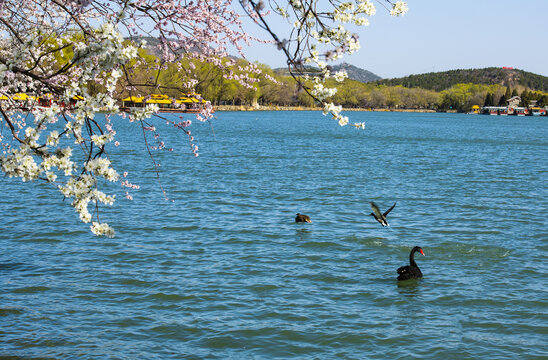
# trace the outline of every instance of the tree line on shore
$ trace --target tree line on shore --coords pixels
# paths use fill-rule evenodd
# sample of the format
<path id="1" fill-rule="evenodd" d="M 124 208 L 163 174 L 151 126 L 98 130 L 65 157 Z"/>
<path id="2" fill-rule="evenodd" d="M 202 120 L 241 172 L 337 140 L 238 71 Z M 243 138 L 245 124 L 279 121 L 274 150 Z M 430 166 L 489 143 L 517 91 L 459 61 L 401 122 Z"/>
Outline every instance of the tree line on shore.
<path id="1" fill-rule="evenodd" d="M 177 65 L 163 66 L 155 55 L 143 50 L 142 57 L 147 59 L 147 65 L 136 66 L 131 75 L 133 82 L 143 84 L 143 90 L 153 84 L 160 93 L 176 98 L 185 92 L 196 92 L 214 105 L 253 105 L 294 106 L 315 107 L 314 102 L 293 78 L 262 64 L 253 64 L 261 70 L 251 75 L 252 86 L 245 87 L 237 80 L 239 76 L 244 76 L 244 70 L 240 73 L 232 71 L 229 75 L 218 66 L 195 59 L 186 59 Z M 513 95 L 520 95 L 525 106 L 531 100 L 537 100 L 539 106 L 548 106 L 548 93 L 541 91 L 534 91 L 522 85 L 512 88 L 498 84 L 458 83 L 442 90 L 427 89 L 422 87 L 407 87 L 401 84 L 387 85 L 381 82 L 364 83 L 346 78 L 343 82 L 335 84 L 335 80 L 328 80 L 328 84 L 338 88 L 337 93 L 329 100 L 346 108 L 407 109 L 468 112 L 475 105 L 483 106 L 492 105 L 506 105 L 506 101 Z M 184 69 L 191 69 L 197 81 L 189 83 Z M 246 68 L 249 64 L 246 60 L 237 59 L 240 69 Z M 132 94 L 125 91 L 121 96 L 140 94 L 138 86 Z"/>

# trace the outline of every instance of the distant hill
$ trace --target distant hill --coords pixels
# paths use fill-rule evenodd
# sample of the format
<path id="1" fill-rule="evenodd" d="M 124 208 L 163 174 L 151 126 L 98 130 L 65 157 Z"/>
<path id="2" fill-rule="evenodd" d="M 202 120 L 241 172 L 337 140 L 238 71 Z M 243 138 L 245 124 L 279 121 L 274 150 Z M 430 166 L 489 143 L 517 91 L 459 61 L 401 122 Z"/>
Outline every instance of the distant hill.
<path id="1" fill-rule="evenodd" d="M 493 67 L 478 69 L 461 69 L 442 72 L 434 72 L 422 74 L 410 75 L 405 77 L 389 79 L 383 79 L 379 76 L 371 72 L 347 63 L 332 66 L 332 71 L 339 71 L 342 69 L 346 71 L 349 79 L 365 83 L 375 82 L 380 85 L 395 86 L 403 86 L 409 88 L 420 88 L 437 91 L 448 89 L 457 84 L 470 83 L 476 84 L 509 86 L 511 89 L 520 86 L 533 90 L 548 92 L 548 77 L 517 69 L 509 68 Z M 159 43 L 158 39 L 151 37 L 143 37 L 147 42 L 147 48 L 149 52 L 160 57 L 160 52 L 157 46 Z M 273 71 L 280 75 L 289 76 L 287 68 L 277 68 Z M 307 70 L 310 75 L 318 74 L 319 69 L 307 66 Z"/>
<path id="2" fill-rule="evenodd" d="M 332 71 L 340 71 L 341 69 L 346 70 L 349 79 L 354 80 L 365 83 L 380 80 L 383 78 L 367 70 L 362 69 L 350 64 L 346 63 L 341 64 L 332 66 Z M 161 43 L 157 38 L 153 37 L 140 37 L 139 40 L 146 40 L 146 48 L 150 54 L 157 56 L 161 56 L 161 51 L 157 46 Z M 273 69 L 276 74 L 288 76 L 289 74 L 286 68 L 277 68 Z M 307 67 L 311 75 L 319 72 L 318 68 L 311 67 Z M 238 59 L 236 56 L 234 59 Z"/>
<path id="3" fill-rule="evenodd" d="M 337 71 L 344 70 L 347 72 L 349 79 L 359 81 L 365 83 L 379 80 L 383 79 L 381 77 L 367 70 L 359 68 L 353 65 L 345 63 L 341 63 L 343 64 L 333 66 L 333 71 Z"/>
<path id="4" fill-rule="evenodd" d="M 399 85 L 410 88 L 416 87 L 438 91 L 444 90 L 449 88 L 456 84 L 463 83 L 470 83 L 490 85 L 497 84 L 514 88 L 518 86 L 523 86 L 533 90 L 548 92 L 548 77 L 517 69 L 492 67 L 480 69 L 468 69 L 454 70 L 442 72 L 421 74 L 392 79 L 385 79 L 377 81 L 378 84 L 393 86 Z"/>
<path id="5" fill-rule="evenodd" d="M 344 63 L 332 66 L 332 72 L 343 70 L 347 72 L 349 79 L 359 81 L 364 83 L 376 81 L 382 79 L 381 77 L 367 70 L 362 69 L 350 64 Z M 273 70 L 278 74 L 287 76 L 289 74 L 286 68 L 277 68 Z M 318 68 L 311 67 L 307 67 L 310 74 L 314 74 L 319 72 Z"/>

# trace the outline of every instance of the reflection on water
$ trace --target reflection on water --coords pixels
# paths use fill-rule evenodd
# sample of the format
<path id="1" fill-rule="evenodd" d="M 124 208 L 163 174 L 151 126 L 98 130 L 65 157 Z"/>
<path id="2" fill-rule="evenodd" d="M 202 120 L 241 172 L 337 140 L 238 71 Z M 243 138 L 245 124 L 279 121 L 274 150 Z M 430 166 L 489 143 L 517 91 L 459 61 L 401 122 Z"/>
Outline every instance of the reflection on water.
<path id="1" fill-rule="evenodd" d="M 420 294 L 420 285 L 421 279 L 409 279 L 411 280 L 397 281 L 397 289 L 399 294 L 411 297 L 413 297 Z"/>

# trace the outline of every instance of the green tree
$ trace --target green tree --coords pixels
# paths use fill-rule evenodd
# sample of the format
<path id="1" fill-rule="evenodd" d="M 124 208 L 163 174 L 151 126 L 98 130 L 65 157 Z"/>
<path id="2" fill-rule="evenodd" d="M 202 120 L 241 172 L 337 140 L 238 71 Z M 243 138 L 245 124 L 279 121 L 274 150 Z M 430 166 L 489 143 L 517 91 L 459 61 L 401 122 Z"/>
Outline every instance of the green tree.
<path id="1" fill-rule="evenodd" d="M 493 94 L 491 93 L 487 93 L 487 94 L 484 101 L 484 106 L 493 106 L 494 104 L 493 98 Z"/>
<path id="2" fill-rule="evenodd" d="M 530 98 L 529 91 L 526 89 L 524 89 L 520 97 L 521 97 L 520 106 L 526 107 L 527 106 L 528 106 Z"/>
<path id="3" fill-rule="evenodd" d="M 548 96 L 547 94 L 543 94 L 540 98 L 537 104 L 538 106 L 543 107 L 548 106 Z"/>
<path id="4" fill-rule="evenodd" d="M 507 99 L 505 95 L 503 95 L 499 98 L 498 105 L 499 106 L 505 106 L 506 104 Z"/>

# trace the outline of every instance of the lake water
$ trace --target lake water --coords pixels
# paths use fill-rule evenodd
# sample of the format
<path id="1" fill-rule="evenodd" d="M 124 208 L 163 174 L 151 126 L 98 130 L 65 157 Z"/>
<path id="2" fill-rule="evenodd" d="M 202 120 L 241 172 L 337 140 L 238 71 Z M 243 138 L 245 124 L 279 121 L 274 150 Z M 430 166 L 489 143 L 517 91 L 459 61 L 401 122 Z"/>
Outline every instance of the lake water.
<path id="1" fill-rule="evenodd" d="M 0 207 L 2 222 L 0 237 L 0 358 L 51 359 L 391 359 L 409 357 L 440 359 L 548 359 L 548 117 L 501 117 L 455 114 L 349 113 L 352 121 L 366 121 L 366 129 L 342 128 L 318 112 L 219 112 L 213 122 L 192 125 L 201 156 L 193 158 L 186 134 L 169 131 L 163 120 L 155 122 L 174 152 L 153 152 L 160 164 L 158 181 L 143 144 L 142 131 L 120 119 L 115 122 L 121 146 L 111 150 L 110 157 L 120 171 L 128 170 L 128 180 L 142 187 L 133 192 L 134 201 L 126 200 L 118 186 L 112 189 L 120 194 L 114 206 L 103 208 L 100 217 L 116 228 L 117 236 L 112 239 L 94 237 L 56 190 L 44 184 L 37 186 L 3 177 Z M 396 269 L 408 263 L 409 250 L 419 244 L 427 255 L 416 257 L 424 278 L 398 283 Z M 391 227 L 383 228 L 370 215 L 369 201 L 375 201 L 383 210 L 398 202 L 388 218 Z M 313 224 L 294 224 L 295 213 L 309 214 Z M 163 198 L 160 183 L 169 200 Z"/>

